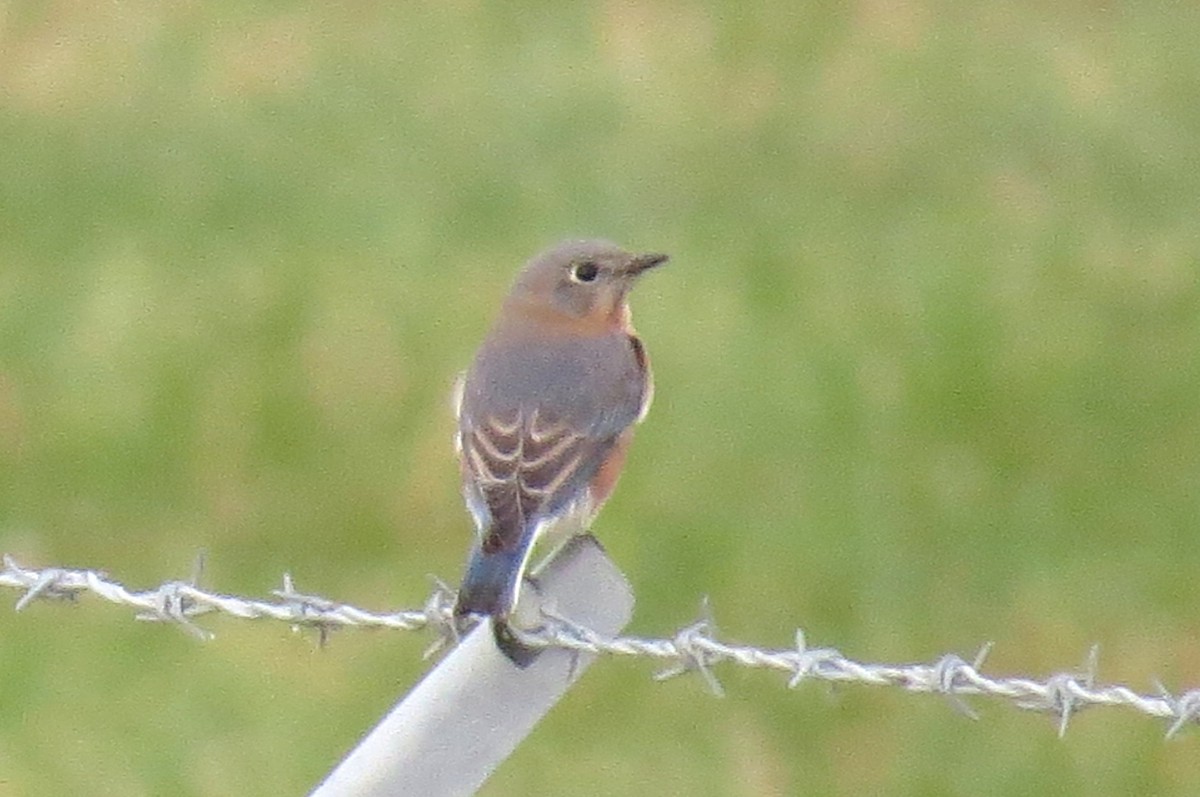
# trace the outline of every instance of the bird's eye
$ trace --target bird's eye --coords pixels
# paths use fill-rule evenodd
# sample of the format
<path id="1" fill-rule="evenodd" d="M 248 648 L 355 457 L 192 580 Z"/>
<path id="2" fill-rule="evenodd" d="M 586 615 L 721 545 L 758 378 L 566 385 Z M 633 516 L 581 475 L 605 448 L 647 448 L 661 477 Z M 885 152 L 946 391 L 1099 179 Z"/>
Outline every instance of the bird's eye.
<path id="1" fill-rule="evenodd" d="M 597 277 L 599 273 L 599 267 L 594 261 L 583 261 L 573 266 L 571 273 L 572 280 L 578 283 L 589 283 L 594 281 Z"/>

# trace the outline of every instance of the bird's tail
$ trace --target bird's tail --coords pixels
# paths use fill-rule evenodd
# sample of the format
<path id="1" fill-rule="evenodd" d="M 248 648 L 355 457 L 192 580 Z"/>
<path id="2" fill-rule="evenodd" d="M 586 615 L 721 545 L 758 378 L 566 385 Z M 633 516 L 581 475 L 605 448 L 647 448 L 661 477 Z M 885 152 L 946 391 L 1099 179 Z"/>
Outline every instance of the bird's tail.
<path id="1" fill-rule="evenodd" d="M 516 601 L 519 582 L 527 552 L 524 546 L 513 546 L 486 553 L 481 545 L 476 545 L 470 556 L 454 610 L 456 616 L 463 617 L 473 614 L 490 616 L 499 619 L 507 618 Z"/>
<path id="2" fill-rule="evenodd" d="M 500 650 L 518 667 L 525 667 L 536 657 L 537 651 L 524 646 L 514 638 L 507 619 L 514 608 L 532 542 L 532 530 L 526 534 L 518 545 L 505 547 L 492 551 L 485 551 L 483 545 L 476 545 L 471 554 L 454 609 L 455 616 L 461 619 L 469 615 L 485 615 L 491 618 L 493 634 Z"/>

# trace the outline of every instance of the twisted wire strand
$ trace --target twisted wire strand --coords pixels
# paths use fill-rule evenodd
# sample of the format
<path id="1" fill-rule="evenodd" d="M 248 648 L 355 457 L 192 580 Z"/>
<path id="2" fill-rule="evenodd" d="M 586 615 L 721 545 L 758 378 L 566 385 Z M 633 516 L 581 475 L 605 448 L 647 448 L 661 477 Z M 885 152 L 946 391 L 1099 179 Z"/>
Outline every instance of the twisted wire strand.
<path id="1" fill-rule="evenodd" d="M 629 636 L 605 637 L 547 610 L 542 627 L 514 631 L 521 643 L 534 647 L 563 649 L 599 655 L 645 658 L 658 662 L 661 668 L 654 678 L 663 680 L 687 673 L 698 673 L 716 696 L 724 693 L 713 668 L 723 664 L 777 671 L 787 676 L 789 689 L 811 680 L 901 688 L 910 692 L 944 695 L 960 713 L 976 719 L 976 712 L 963 698 L 981 696 L 1001 699 L 1019 708 L 1053 714 L 1058 720 L 1058 735 L 1064 735 L 1073 716 L 1085 708 L 1105 706 L 1129 709 L 1168 721 L 1167 739 L 1200 720 L 1200 688 L 1175 695 L 1159 684 L 1156 695 L 1143 694 L 1126 686 L 1097 684 L 1098 649 L 1093 647 L 1080 671 L 1053 674 L 1045 679 L 989 676 L 981 672 L 991 645 L 985 645 L 970 662 L 953 653 L 929 663 L 895 664 L 859 662 L 841 655 L 835 648 L 810 648 L 802 630 L 796 630 L 793 648 L 771 649 L 720 640 L 707 617 L 663 638 Z M 112 603 L 134 608 L 136 620 L 175 623 L 201 640 L 213 635 L 194 621 L 201 616 L 216 613 L 246 620 L 271 620 L 316 629 L 324 643 L 330 631 L 341 628 L 368 628 L 431 632 L 436 638 L 426 655 L 452 643 L 457 634 L 452 613 L 454 591 L 438 582 L 422 608 L 390 612 L 375 612 L 296 591 L 291 575 L 284 574 L 282 588 L 272 591 L 273 600 L 250 599 L 206 591 L 191 581 L 171 580 L 149 590 L 131 590 L 97 570 L 59 568 L 27 569 L 5 555 L 0 573 L 0 585 L 24 592 L 14 606 L 19 612 L 38 600 L 73 600 L 88 592 Z"/>

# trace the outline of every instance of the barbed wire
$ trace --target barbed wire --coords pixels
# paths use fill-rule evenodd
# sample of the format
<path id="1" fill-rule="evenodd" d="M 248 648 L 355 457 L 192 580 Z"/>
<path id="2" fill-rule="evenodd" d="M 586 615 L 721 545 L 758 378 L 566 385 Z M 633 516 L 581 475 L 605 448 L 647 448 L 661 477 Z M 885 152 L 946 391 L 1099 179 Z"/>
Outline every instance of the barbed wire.
<path id="1" fill-rule="evenodd" d="M 1126 686 L 1097 684 L 1098 648 L 1093 647 L 1080 671 L 1054 674 L 1044 679 L 986 676 L 981 671 L 992 645 L 986 644 L 969 662 L 951 653 L 931 663 L 879 664 L 851 660 L 833 648 L 810 648 L 802 630 L 797 630 L 793 648 L 769 649 L 731 643 L 718 639 L 706 606 L 701 610 L 705 618 L 687 626 L 668 638 L 605 637 L 544 609 L 545 623 L 535 630 L 514 630 L 519 642 L 534 648 L 557 648 L 600 655 L 648 658 L 663 665 L 654 678 L 662 681 L 691 671 L 700 674 L 714 695 L 724 694 L 713 668 L 720 664 L 778 671 L 788 676 L 788 688 L 795 688 L 809 680 L 902 688 L 908 692 L 944 695 L 958 711 L 974 719 L 978 715 L 963 698 L 980 695 L 1005 700 L 1021 709 L 1050 713 L 1058 718 L 1058 735 L 1064 735 L 1072 718 L 1084 708 L 1104 706 L 1128 708 L 1169 722 L 1166 738 L 1174 737 L 1186 726 L 1200 722 L 1200 688 L 1174 695 L 1159 683 L 1157 695 L 1142 694 Z M 426 656 L 455 641 L 458 633 L 453 616 L 454 590 L 438 582 L 421 609 L 392 612 L 374 612 L 297 591 L 290 574 L 284 574 L 282 588 L 272 591 L 275 600 L 249 599 L 206 591 L 197 586 L 199 567 L 190 581 L 167 581 L 149 590 L 131 590 L 97 570 L 58 568 L 29 569 L 4 555 L 0 586 L 23 591 L 14 608 L 19 612 L 36 600 L 75 599 L 88 592 L 115 604 L 132 607 L 138 620 L 175 623 L 202 640 L 213 636 L 194 620 L 211 612 L 249 620 L 272 620 L 317 630 L 323 644 L 333 629 L 366 628 L 431 632 L 436 637 Z"/>

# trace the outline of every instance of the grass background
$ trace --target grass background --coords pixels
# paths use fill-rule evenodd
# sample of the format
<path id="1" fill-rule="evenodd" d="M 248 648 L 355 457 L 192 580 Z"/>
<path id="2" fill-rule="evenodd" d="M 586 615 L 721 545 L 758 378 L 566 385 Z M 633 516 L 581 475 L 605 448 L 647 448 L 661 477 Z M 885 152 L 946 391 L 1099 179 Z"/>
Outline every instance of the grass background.
<path id="1" fill-rule="evenodd" d="M 622 483 L 595 528 L 639 593 L 634 632 L 662 635 L 695 617 L 703 594 L 729 637 L 783 647 L 801 624 L 814 642 L 866 660 L 928 660 L 995 640 L 990 672 L 1041 675 L 1076 666 L 1098 641 L 1103 681 L 1200 686 L 1200 488 L 1200 48 L 1200 11 L 1187 4 L 864 0 L 854 3 L 332 4 L 308 2 L 88 3 L 0 2 L 0 547 L 32 565 L 94 566 L 135 587 L 187 575 L 199 550 L 207 551 L 206 586 L 262 596 L 290 569 L 302 590 L 381 609 L 418 604 L 433 573 L 455 581 L 470 538 L 457 490 L 446 395 L 520 262 L 562 236 L 597 235 L 675 256 L 634 297 L 639 327 L 654 358 L 659 391 Z M 862 688 L 785 690 L 778 676 L 722 670 L 728 697 L 710 698 L 698 677 L 653 684 L 647 663 L 609 660 L 596 667 L 490 781 L 483 794 L 1194 794 L 1200 781 L 1195 732 L 1165 744 L 1162 724 L 1124 711 L 1087 712 L 1059 742 L 1053 720 L 987 702 L 973 724 L 936 699 Z M 0 795 L 304 794 L 424 670 L 422 637 L 344 632 L 325 650 L 281 627 L 212 620 L 210 644 L 91 600 L 0 613 Z"/>

